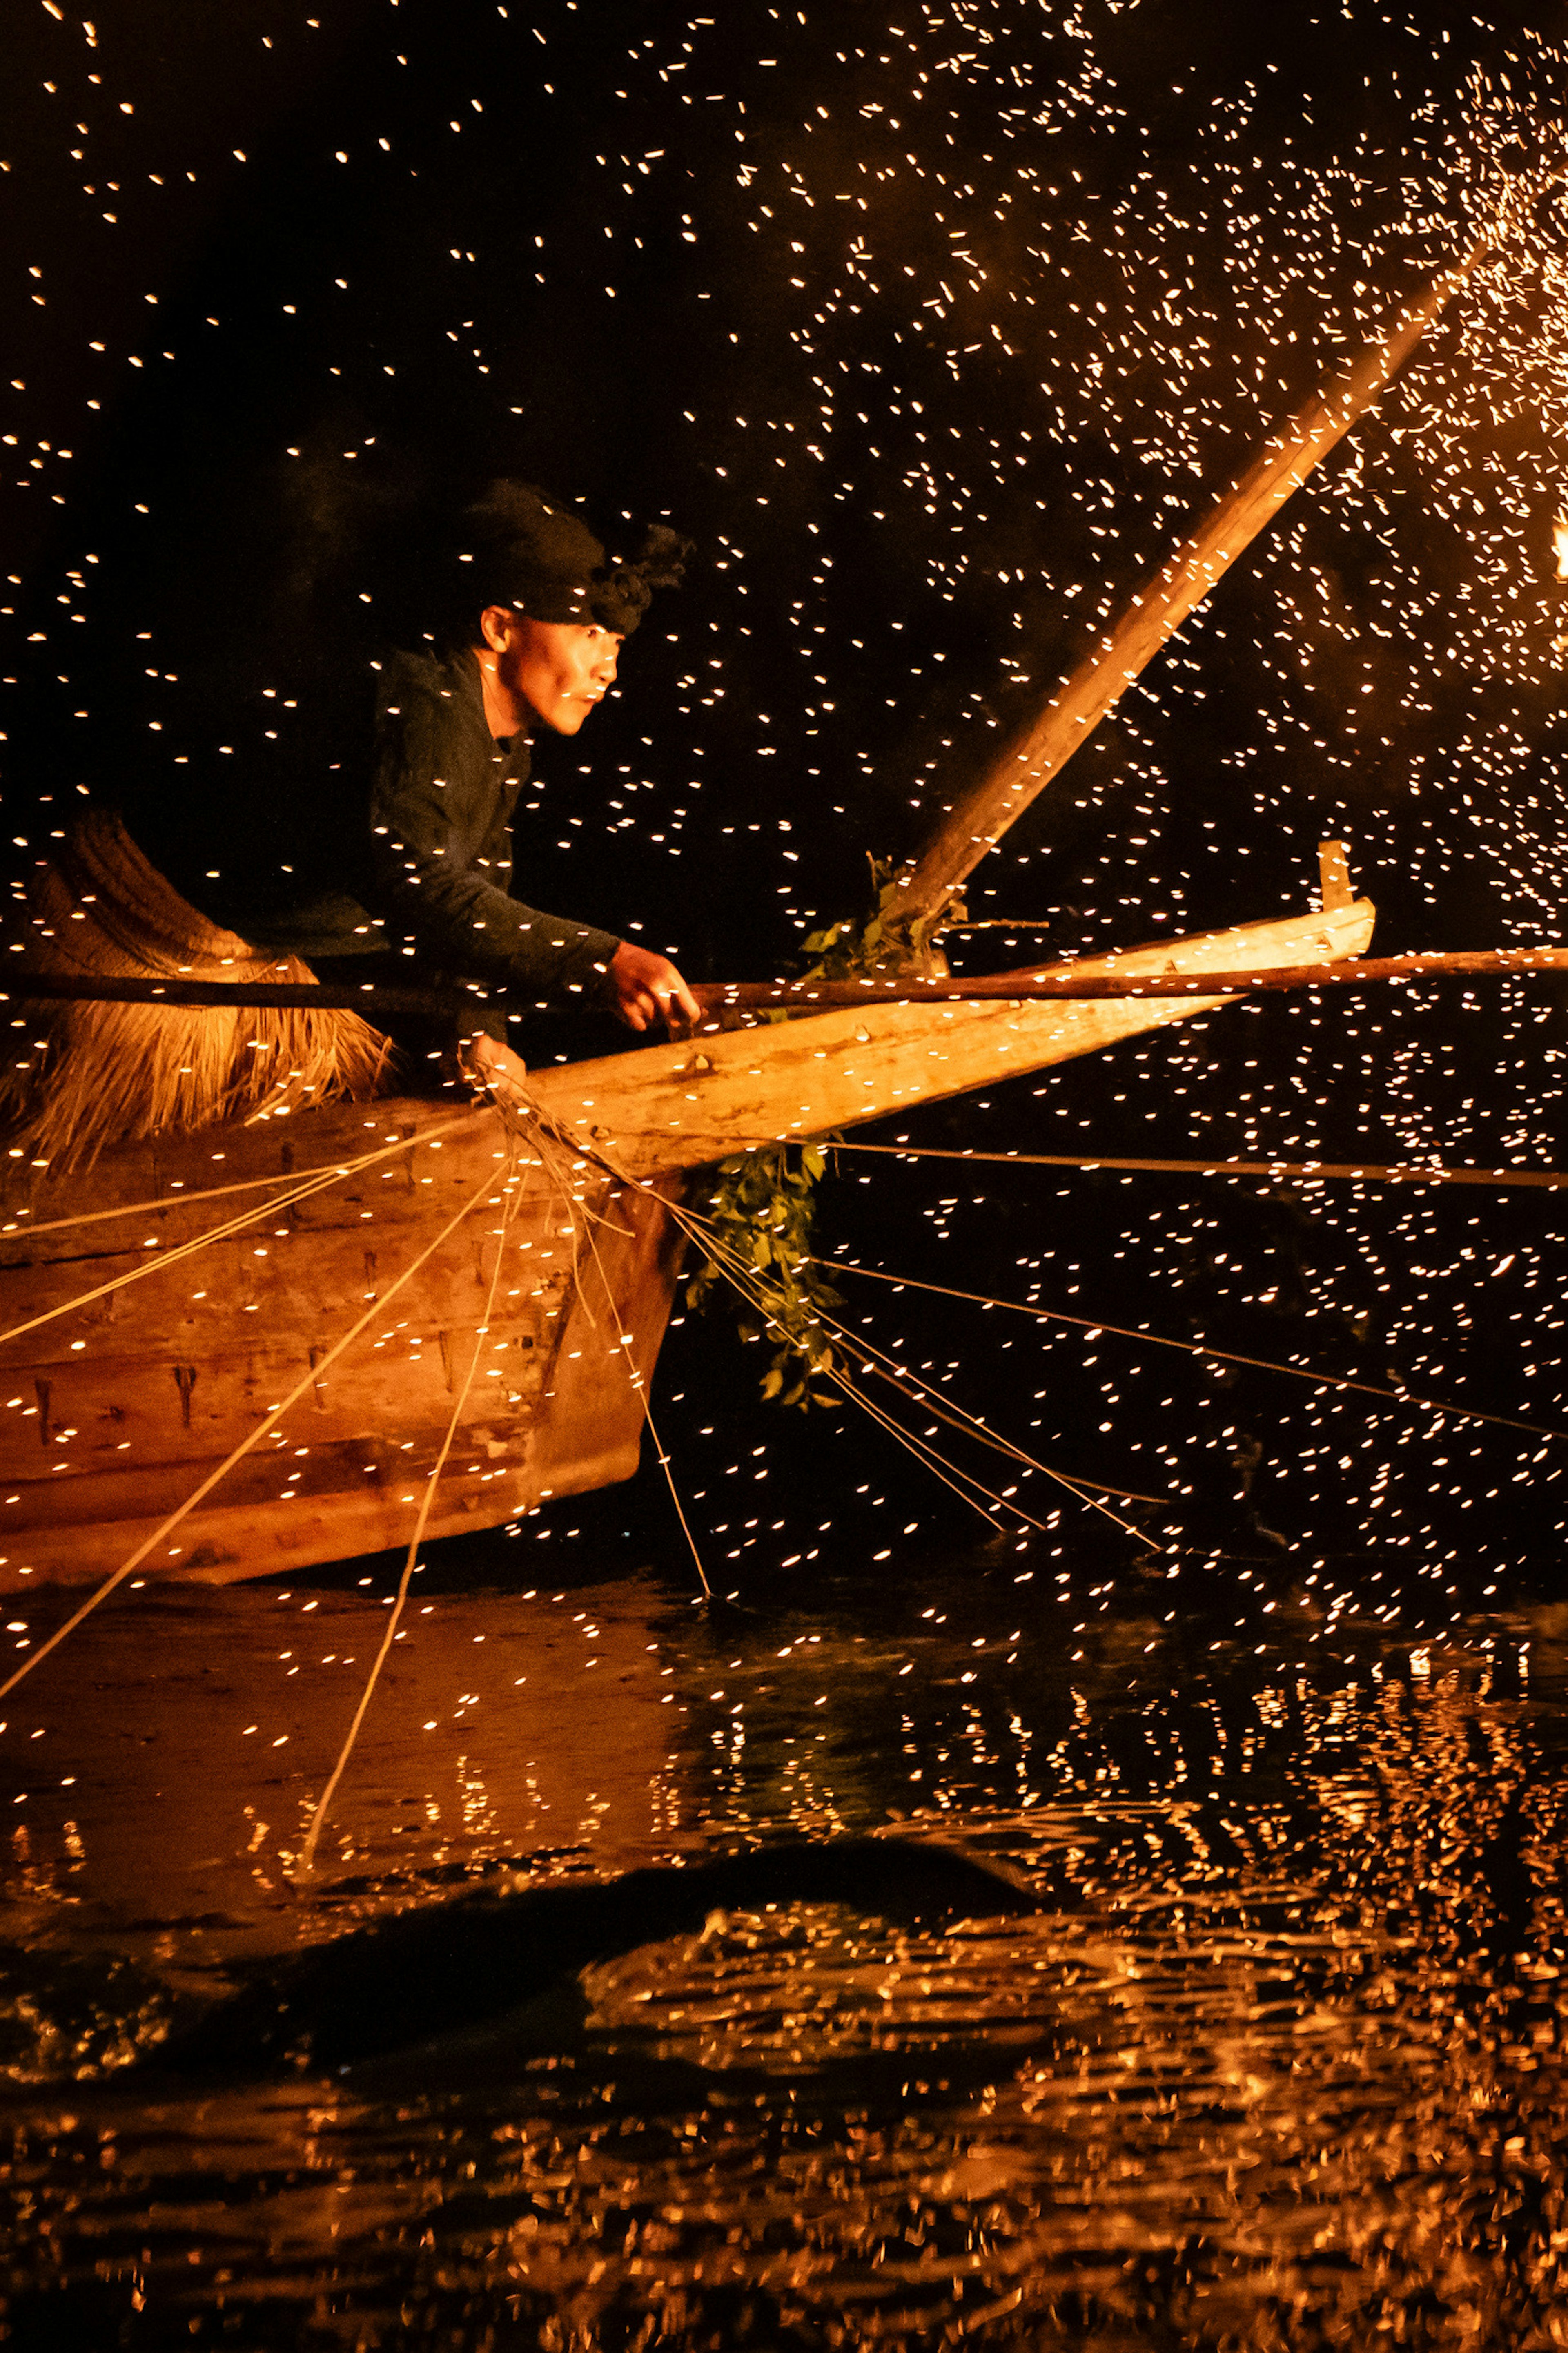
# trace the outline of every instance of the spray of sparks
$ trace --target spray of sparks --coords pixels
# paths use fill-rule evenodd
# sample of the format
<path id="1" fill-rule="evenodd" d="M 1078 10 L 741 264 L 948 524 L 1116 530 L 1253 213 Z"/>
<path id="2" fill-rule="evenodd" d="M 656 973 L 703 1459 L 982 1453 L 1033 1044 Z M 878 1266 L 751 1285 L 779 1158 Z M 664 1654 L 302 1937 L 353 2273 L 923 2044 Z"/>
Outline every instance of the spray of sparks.
<path id="1" fill-rule="evenodd" d="M 28 173 L 71 224 L 29 265 L 12 401 L 17 659 L 5 682 L 44 713 L 5 786 L 24 865 L 102 777 L 107 712 L 170 792 L 285 758 L 310 697 L 289 673 L 288 631 L 258 638 L 253 675 L 215 702 L 158 597 L 191 561 L 205 484 L 233 480 L 295 565 L 378 621 L 390 600 L 376 572 L 333 573 L 321 547 L 356 549 L 368 498 L 455 443 L 626 516 L 662 512 L 704 534 L 710 558 L 675 614 L 646 632 L 580 767 L 558 755 L 519 821 L 519 887 L 729 975 L 783 965 L 805 931 L 854 907 L 866 850 L 900 855 L 1273 425 L 1485 231 L 1494 248 L 1448 322 L 974 880 L 980 944 L 1067 952 L 1258 917 L 1305 902 L 1320 838 L 1347 837 L 1387 948 L 1559 941 L 1568 816 L 1555 751 L 1568 573 L 1568 59 L 1548 34 L 1470 17 L 1464 40 L 1367 2 L 1175 36 L 1134 0 L 978 0 L 621 16 L 574 4 L 500 8 L 464 37 L 396 0 L 312 18 L 228 10 L 199 120 L 156 102 L 131 27 L 82 27 L 45 0 Z M 839 1187 L 840 1254 L 965 1263 L 984 1287 L 1270 1352 L 1560 1419 L 1562 1246 L 1549 1210 L 1358 1191 L 1258 1198 L 1121 1182 L 1012 1180 L 952 1193 L 916 1164 Z M 996 1381 L 1024 1441 L 1080 1473 L 1168 1494 L 1177 1530 L 1208 1475 L 1325 1594 L 1414 1567 L 1446 1613 L 1463 1562 L 1498 1580 L 1554 1522 L 1523 1522 L 1508 1497 L 1551 1498 L 1561 1459 L 1415 1416 L 1180 1381 L 1129 1346 L 1044 1337 L 1026 1388 L 985 1333 L 905 1301 L 866 1320 L 933 1386 Z M 1383 1002 L 1238 1011 L 899 1131 L 982 1146 L 1555 1166 L 1561 1157 L 1562 1020 L 1539 990 L 1487 1001 L 1436 987 Z M 709 1517 L 728 1562 L 816 1560 L 854 1504 L 829 1449 L 806 1506 Z M 791 1445 L 734 1408 L 684 1442 L 694 1493 L 762 1479 Z M 191 259 L 215 178 L 245 257 L 223 281 Z M 327 92 L 288 150 L 277 127 L 290 76 Z M 267 382 L 228 443 L 212 387 Z M 286 164 L 298 184 L 287 233 L 262 233 Z M 194 454 L 148 426 L 203 407 Z M 322 44 L 354 58 L 352 95 L 310 62 Z"/>

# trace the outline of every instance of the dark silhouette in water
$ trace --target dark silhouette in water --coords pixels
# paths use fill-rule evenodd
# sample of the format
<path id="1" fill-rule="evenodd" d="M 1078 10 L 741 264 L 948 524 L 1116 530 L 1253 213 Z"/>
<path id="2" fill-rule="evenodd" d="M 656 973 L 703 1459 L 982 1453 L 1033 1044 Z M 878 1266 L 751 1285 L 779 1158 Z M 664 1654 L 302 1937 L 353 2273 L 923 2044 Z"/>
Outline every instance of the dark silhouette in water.
<path id="1" fill-rule="evenodd" d="M 713 1913 L 795 1903 L 839 1903 L 889 1918 L 990 1917 L 1036 1913 L 1040 1907 L 1028 1890 L 997 1869 L 947 1849 L 903 1841 L 849 1839 L 825 1844 L 791 1843 L 687 1867 L 648 1867 L 604 1883 L 552 1884 L 500 1894 L 486 1891 L 398 1915 L 279 1963 L 160 2047 L 150 2061 L 158 2069 L 195 2075 L 255 2074 L 285 2066 L 331 2072 L 481 2024 L 563 1988 L 581 1969 L 672 1936 L 696 1933 Z"/>

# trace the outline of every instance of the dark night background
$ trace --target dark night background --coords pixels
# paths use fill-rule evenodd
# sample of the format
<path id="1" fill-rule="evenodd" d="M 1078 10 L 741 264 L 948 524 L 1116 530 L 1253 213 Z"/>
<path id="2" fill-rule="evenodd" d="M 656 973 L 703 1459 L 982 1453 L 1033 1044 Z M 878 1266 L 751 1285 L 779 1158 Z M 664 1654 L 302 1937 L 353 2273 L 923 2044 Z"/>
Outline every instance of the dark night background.
<path id="1" fill-rule="evenodd" d="M 1551 555 L 1567 448 L 1561 227 L 1548 180 L 1565 154 L 1556 32 L 1461 6 L 1083 5 L 718 6 L 321 0 L 314 19 L 270 0 L 111 2 L 98 16 L 19 6 L 3 194 L 7 344 L 5 781 L 13 858 L 26 863 L 87 789 L 244 815 L 280 772 L 325 775 L 362 742 L 370 657 L 424 628 L 431 520 L 496 472 L 543 480 L 614 531 L 665 515 L 700 543 L 686 589 L 658 602 L 584 737 L 543 746 L 542 805 L 519 824 L 519 888 L 536 902 L 629 930 L 704 979 L 785 971 L 805 930 L 868 904 L 867 855 L 900 856 L 1252 446 L 1505 206 L 1500 261 L 974 880 L 970 914 L 1043 927 L 955 943 L 968 967 L 1258 918 L 1307 902 L 1323 835 L 1346 835 L 1384 951 L 1561 939 L 1560 634 L 1568 616 Z M 1561 1225 L 1550 1193 L 1318 1191 L 847 1159 L 823 1190 L 822 1247 L 930 1280 L 1083 1313 L 1557 1424 Z M 1553 1573 L 1558 1445 L 1105 1341 L 1096 1344 L 910 1294 L 858 1301 L 853 1314 L 1057 1469 L 1172 1497 L 1167 1525 L 1201 1547 L 1428 1576 L 1445 1615 L 1456 1574 Z M 1559 1165 L 1563 1014 L 1544 985 L 1482 998 L 1436 985 L 1409 998 L 1239 1010 L 878 1132 L 973 1149 Z M 686 1322 L 668 1341 L 656 1405 L 714 1567 L 792 1561 L 888 1520 L 889 1551 L 953 1537 L 947 1505 L 883 1440 L 755 1403 L 724 1333 Z M 559 1514 L 553 1525 L 665 1543 L 661 1490 L 638 1486 Z M 1130 1543 L 1073 1511 L 1050 1546 Z"/>

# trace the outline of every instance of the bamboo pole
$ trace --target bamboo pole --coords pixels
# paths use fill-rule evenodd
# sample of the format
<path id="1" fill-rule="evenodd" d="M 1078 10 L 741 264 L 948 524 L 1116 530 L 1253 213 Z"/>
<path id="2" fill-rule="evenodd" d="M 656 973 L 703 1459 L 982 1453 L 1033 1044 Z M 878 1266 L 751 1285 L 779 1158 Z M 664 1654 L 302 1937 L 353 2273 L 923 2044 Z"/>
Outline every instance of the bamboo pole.
<path id="1" fill-rule="evenodd" d="M 998 1000 L 1010 1002 L 1245 995 L 1262 990 L 1305 990 L 1324 987 L 1354 987 L 1380 982 L 1415 983 L 1448 975 L 1504 978 L 1540 973 L 1568 973 L 1568 949 L 1527 949 L 1417 955 L 1379 959 L 1359 957 L 1260 969 L 1184 970 L 1122 976 L 1105 973 L 1075 976 L 1069 966 L 1046 971 L 1019 970 L 975 977 L 814 980 L 796 983 L 698 984 L 692 992 L 710 1017 L 730 1010 L 751 1012 L 776 1009 L 818 1010 L 889 1003 L 932 1003 Z"/>
<path id="2" fill-rule="evenodd" d="M 1075 974 L 1070 965 L 967 977 L 876 977 L 786 982 L 693 984 L 692 993 L 708 1015 L 781 1009 L 816 1010 L 881 1004 L 1210 996 L 1421 980 L 1446 976 L 1513 977 L 1539 972 L 1568 972 L 1568 949 L 1508 949 L 1406 955 L 1391 959 L 1349 958 L 1279 967 L 1171 971 L 1153 975 Z M 18 1001 L 33 998 L 239 1008 L 279 1006 L 452 1016 L 475 1014 L 476 1000 L 455 993 L 380 985 L 353 989 L 308 986 L 142 980 L 31 975 L 14 991 Z"/>
<path id="3" fill-rule="evenodd" d="M 1276 512 L 1374 401 L 1491 246 L 1489 237 L 1479 241 L 1461 263 L 1437 279 L 1390 336 L 1377 343 L 1273 433 L 1198 527 L 1133 594 L 1119 618 L 1037 716 L 1027 722 L 955 807 L 909 871 L 900 878 L 887 914 L 908 923 L 933 915 L 1063 765 Z"/>
<path id="4" fill-rule="evenodd" d="M 482 1001 L 468 994 L 399 985 L 363 984 L 356 987 L 263 982 L 237 983 L 174 978 L 156 980 L 63 975 L 29 971 L 0 974 L 11 986 L 0 988 L 0 1003 L 39 1001 L 89 1001 L 209 1008 L 294 1008 L 437 1016 L 478 1014 Z"/>

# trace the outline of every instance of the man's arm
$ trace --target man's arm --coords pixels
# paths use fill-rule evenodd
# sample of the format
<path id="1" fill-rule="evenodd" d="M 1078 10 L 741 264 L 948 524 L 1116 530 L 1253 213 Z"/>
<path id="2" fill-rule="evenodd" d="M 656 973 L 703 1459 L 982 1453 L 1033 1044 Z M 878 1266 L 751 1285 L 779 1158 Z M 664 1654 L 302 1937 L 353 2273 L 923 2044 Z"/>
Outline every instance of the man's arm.
<path id="1" fill-rule="evenodd" d="M 536 997 L 578 992 L 601 997 L 626 1025 L 639 1032 L 659 1019 L 671 1028 L 700 1020 L 700 1009 L 670 960 L 589 925 L 523 905 L 503 886 L 510 878 L 510 847 L 498 774 L 487 765 L 475 777 L 472 740 L 464 744 L 462 713 L 425 682 L 401 681 L 398 705 L 383 712 L 371 808 L 371 892 L 391 934 L 400 928 L 433 958 L 470 977 L 510 984 Z"/>
<path id="2" fill-rule="evenodd" d="M 476 979 L 511 984 L 536 997 L 574 992 L 595 993 L 621 944 L 614 934 L 530 907 L 514 899 L 476 862 L 480 849 L 499 847 L 494 808 L 477 807 L 472 782 L 465 782 L 450 716 L 426 691 L 408 689 L 398 710 L 386 714 L 380 733 L 371 807 L 370 888 L 391 936 L 400 931 L 432 959 Z M 493 800 L 496 786 L 486 776 L 482 793 Z"/>

